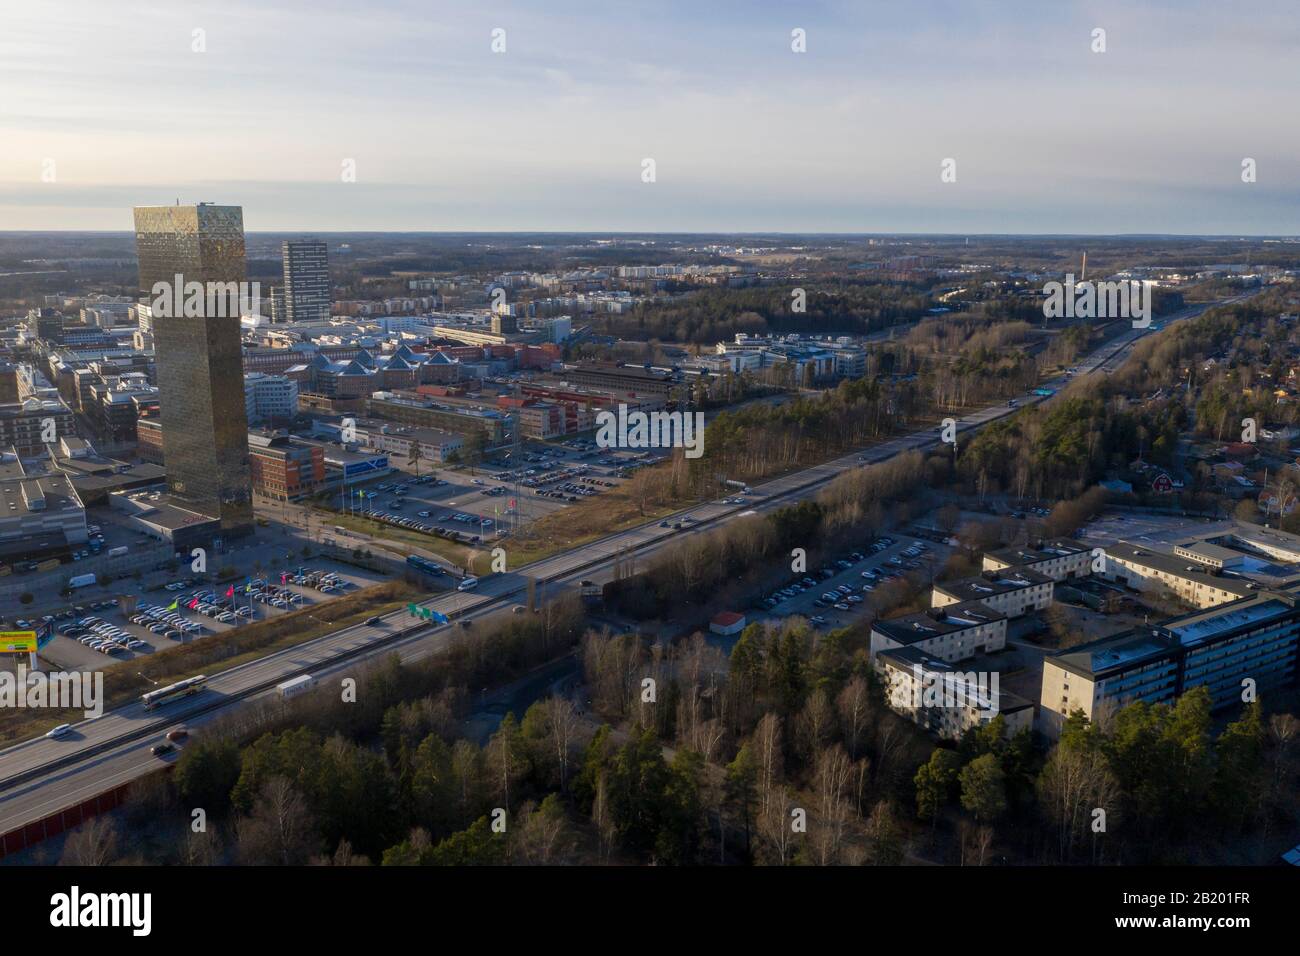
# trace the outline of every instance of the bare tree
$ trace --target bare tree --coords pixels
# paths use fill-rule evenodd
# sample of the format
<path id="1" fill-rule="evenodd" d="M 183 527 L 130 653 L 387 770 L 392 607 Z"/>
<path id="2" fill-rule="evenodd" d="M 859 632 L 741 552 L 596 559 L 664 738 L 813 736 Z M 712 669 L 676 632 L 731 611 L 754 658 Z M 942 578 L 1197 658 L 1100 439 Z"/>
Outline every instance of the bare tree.
<path id="1" fill-rule="evenodd" d="M 95 816 L 73 831 L 66 840 L 60 865 L 87 866 L 107 866 L 117 858 L 118 835 L 116 825 L 112 819 L 104 816 Z"/>

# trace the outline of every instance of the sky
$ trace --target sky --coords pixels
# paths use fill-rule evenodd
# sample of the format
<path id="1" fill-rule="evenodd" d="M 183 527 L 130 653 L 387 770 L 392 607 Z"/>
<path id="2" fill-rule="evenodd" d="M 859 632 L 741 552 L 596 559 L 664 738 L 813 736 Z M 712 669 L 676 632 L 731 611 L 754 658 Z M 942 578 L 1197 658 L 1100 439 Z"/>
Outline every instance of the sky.
<path id="1" fill-rule="evenodd" d="M 0 230 L 130 230 L 132 206 L 207 201 L 242 206 L 248 230 L 441 230 L 1295 234 L 1300 231 L 1300 123 L 1296 123 L 1300 9 L 1293 0 L 1273 2 L 998 0 L 813 2 L 484 0 L 221 0 L 214 2 L 111 0 L 0 0 Z M 1254 159 L 1256 182 L 1242 182 L 1242 162 Z M 793 30 L 805 31 L 806 53 L 792 51 Z M 947 159 L 955 160 L 956 181 L 940 181 Z M 654 182 L 642 181 L 645 159 L 654 160 Z M 1105 31 L 1105 52 L 1093 52 L 1097 29 Z M 504 52 L 493 52 L 494 31 L 504 31 Z"/>

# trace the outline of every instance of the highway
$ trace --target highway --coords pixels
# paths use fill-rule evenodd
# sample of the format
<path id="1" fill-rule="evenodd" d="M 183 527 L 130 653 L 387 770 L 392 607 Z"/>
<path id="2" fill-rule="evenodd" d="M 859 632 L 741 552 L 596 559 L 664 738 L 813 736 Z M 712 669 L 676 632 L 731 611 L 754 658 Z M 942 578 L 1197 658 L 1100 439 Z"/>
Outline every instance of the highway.
<path id="1" fill-rule="evenodd" d="M 276 683 L 308 671 L 320 678 L 345 676 L 359 661 L 394 652 L 407 662 L 435 653 L 461 632 L 460 623 L 506 612 L 524 596 L 530 576 L 549 596 L 584 579 L 609 581 L 616 560 L 634 556 L 640 562 L 682 535 L 701 533 L 747 512 L 767 512 L 810 496 L 842 473 L 865 464 L 881 462 L 908 450 L 934 447 L 939 441 L 936 428 L 894 437 L 867 449 L 757 485 L 745 504 L 700 503 L 669 517 L 670 528 L 660 527 L 661 517 L 503 574 L 481 579 L 477 591 L 443 594 L 423 604 L 453 618 L 451 624 L 418 624 L 404 611 L 390 613 L 377 626 L 355 625 L 211 676 L 203 692 L 147 713 L 138 701 L 74 725 L 72 733 L 58 741 L 39 737 L 0 750 L 0 834 L 8 832 L 157 769 L 164 761 L 148 752 L 167 730 L 182 723 L 193 730 L 251 704 L 273 696 Z M 1077 364 L 1077 377 L 1117 368 L 1148 329 L 1126 330 Z M 1015 409 L 1002 402 L 962 416 L 956 421 L 959 435 L 1051 398 L 1026 395 Z M 1194 307 L 1162 320 L 1164 325 L 1200 314 L 1212 305 Z M 1045 384 L 1057 391 L 1070 381 L 1065 375 Z M 687 515 L 695 520 L 678 531 L 670 526 Z M 1234 303 L 1248 296 L 1240 296 L 1214 306 Z"/>

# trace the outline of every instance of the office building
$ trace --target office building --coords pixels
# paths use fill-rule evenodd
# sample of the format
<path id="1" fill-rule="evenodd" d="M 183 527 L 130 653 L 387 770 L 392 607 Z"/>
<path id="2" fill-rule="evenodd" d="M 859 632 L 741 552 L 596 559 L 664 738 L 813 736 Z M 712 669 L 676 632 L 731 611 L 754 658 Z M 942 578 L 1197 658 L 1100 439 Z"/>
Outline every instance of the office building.
<path id="1" fill-rule="evenodd" d="M 246 414 L 241 360 L 240 309 L 214 308 L 211 295 L 194 316 L 173 308 L 153 310 L 153 329 L 169 492 L 185 506 L 219 519 L 223 536 L 248 534 L 253 528 Z M 178 299 L 185 290 L 173 288 L 177 275 L 185 285 L 197 282 L 210 292 L 218 283 L 228 290 L 236 283 L 242 300 L 247 299 L 244 237 L 241 207 L 202 203 L 196 206 L 137 207 L 134 212 L 141 298 L 155 303 L 165 289 Z"/>
<path id="2" fill-rule="evenodd" d="M 282 245 L 284 318 L 291 322 L 312 322 L 327 321 L 331 314 L 331 295 L 326 242 L 319 240 L 285 240 Z M 273 307 L 272 318 L 279 320 Z"/>
<path id="3" fill-rule="evenodd" d="M 292 379 L 281 375 L 269 375 L 255 372 L 244 375 L 245 403 L 247 419 L 250 423 L 289 423 L 296 417 L 298 412 L 298 383 Z"/>

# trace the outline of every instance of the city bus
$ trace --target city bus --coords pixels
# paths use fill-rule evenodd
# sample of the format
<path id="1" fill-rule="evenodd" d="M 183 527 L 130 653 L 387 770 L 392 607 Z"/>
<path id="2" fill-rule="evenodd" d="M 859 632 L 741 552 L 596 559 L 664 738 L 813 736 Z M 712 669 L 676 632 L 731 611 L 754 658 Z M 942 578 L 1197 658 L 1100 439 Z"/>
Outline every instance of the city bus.
<path id="1" fill-rule="evenodd" d="M 176 699 L 194 694 L 200 691 L 206 683 L 207 678 L 203 675 L 199 675 L 144 694 L 141 699 L 146 710 L 152 710 L 161 705 Z"/>

